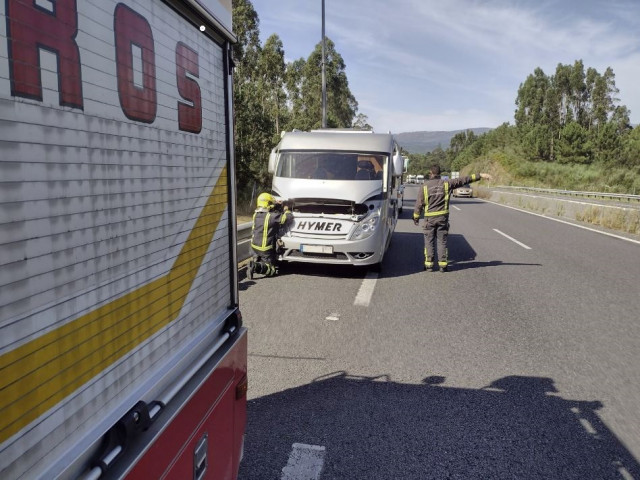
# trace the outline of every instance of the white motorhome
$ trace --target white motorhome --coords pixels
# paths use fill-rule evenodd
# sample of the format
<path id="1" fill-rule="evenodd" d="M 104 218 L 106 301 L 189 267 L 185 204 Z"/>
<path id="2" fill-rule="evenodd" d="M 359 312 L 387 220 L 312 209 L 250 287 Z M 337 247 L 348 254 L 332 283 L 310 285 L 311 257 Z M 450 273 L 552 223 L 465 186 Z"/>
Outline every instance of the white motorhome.
<path id="1" fill-rule="evenodd" d="M 379 269 L 398 219 L 398 198 L 404 164 L 399 148 L 392 135 L 350 130 L 319 130 L 308 132 L 286 132 L 269 157 L 269 172 L 273 174 L 272 189 L 274 195 L 288 203 L 293 212 L 295 223 L 283 237 L 284 245 L 282 261 L 361 265 Z"/>

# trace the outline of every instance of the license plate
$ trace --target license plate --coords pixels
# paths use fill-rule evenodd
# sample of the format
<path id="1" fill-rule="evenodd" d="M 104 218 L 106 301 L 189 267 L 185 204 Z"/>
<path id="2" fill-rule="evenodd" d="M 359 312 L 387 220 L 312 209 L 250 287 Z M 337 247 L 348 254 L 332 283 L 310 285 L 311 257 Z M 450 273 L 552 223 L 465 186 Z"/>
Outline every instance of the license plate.
<path id="1" fill-rule="evenodd" d="M 333 252 L 333 246 L 315 245 L 300 245 L 300 251 L 304 253 L 311 253 L 332 254 Z"/>

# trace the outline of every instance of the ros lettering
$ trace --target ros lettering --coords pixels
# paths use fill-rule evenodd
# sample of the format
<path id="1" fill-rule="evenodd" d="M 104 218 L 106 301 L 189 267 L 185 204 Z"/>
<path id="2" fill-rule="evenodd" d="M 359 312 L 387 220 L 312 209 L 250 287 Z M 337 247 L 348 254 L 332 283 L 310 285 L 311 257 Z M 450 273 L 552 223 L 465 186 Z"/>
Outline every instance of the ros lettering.
<path id="1" fill-rule="evenodd" d="M 80 52 L 76 40 L 78 28 L 77 0 L 58 0 L 50 2 L 53 8 L 48 9 L 37 4 L 36 0 L 6 0 L 6 9 L 9 67 L 11 95 L 43 101 L 43 92 L 39 50 L 44 49 L 57 55 L 59 102 L 61 106 L 84 109 Z M 145 123 L 154 123 L 157 114 L 156 58 L 153 34 L 150 24 L 145 18 L 124 4 L 118 3 L 114 12 L 114 28 L 117 86 L 121 109 L 128 119 Z M 202 96 L 199 82 L 199 57 L 197 52 L 182 42 L 178 42 L 175 48 L 176 86 L 179 97 L 177 104 L 178 129 L 199 134 L 202 129 Z M 134 51 L 140 52 L 139 58 L 134 57 Z"/>
<path id="2" fill-rule="evenodd" d="M 151 124 L 155 120 L 157 108 L 156 77 L 155 72 L 155 54 L 153 36 L 150 26 L 146 19 L 125 5 L 120 3 L 115 8 L 114 21 L 114 30 L 116 50 L 116 63 L 118 90 L 120 102 L 123 112 L 129 119 Z M 142 71 L 142 86 L 134 84 L 134 71 L 133 44 L 141 49 Z"/>

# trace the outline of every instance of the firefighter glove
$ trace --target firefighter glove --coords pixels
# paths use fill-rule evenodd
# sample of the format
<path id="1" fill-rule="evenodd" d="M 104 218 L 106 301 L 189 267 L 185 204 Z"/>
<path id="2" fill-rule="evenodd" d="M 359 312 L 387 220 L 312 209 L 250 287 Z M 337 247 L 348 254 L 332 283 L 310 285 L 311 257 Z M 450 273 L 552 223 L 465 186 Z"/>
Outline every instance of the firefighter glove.
<path id="1" fill-rule="evenodd" d="M 415 218 L 413 220 L 415 226 L 419 225 L 419 219 Z"/>

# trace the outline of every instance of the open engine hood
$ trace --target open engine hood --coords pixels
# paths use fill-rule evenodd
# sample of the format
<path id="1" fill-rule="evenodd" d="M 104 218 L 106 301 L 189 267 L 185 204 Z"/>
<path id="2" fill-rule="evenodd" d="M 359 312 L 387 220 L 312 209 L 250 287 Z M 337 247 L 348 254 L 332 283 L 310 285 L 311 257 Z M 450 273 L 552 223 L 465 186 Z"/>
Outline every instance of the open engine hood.
<path id="1" fill-rule="evenodd" d="M 381 193 L 382 189 L 382 184 L 380 180 L 362 181 L 332 180 L 296 179 L 278 177 L 274 178 L 272 187 L 275 194 L 285 200 L 289 199 L 302 198 L 330 199 L 350 201 L 359 204 L 363 203 L 368 199 Z"/>

